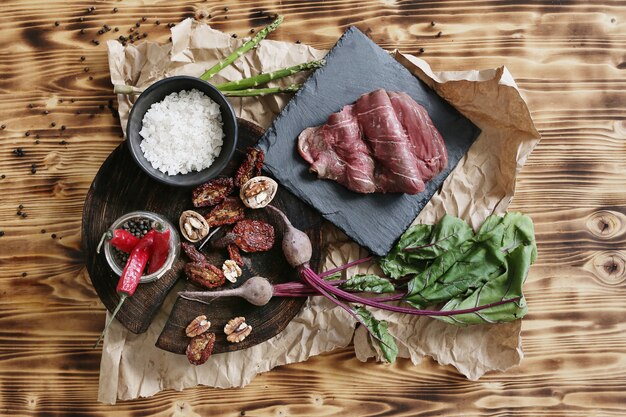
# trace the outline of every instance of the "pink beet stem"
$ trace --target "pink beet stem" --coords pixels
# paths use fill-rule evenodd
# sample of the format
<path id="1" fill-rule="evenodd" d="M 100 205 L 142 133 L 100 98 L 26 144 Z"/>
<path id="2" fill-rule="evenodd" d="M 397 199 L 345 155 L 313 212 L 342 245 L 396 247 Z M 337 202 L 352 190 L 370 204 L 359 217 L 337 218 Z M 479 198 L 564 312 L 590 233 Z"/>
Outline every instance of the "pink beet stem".
<path id="1" fill-rule="evenodd" d="M 318 276 L 314 271 L 307 267 L 303 267 L 303 275 L 308 277 L 308 281 L 315 282 L 321 288 L 332 294 L 349 302 L 357 303 L 394 312 L 414 315 L 437 316 L 448 316 L 471 313 L 496 306 L 520 300 L 522 297 L 517 297 L 467 309 L 443 311 L 437 310 L 425 310 L 387 305 L 377 301 L 373 301 L 370 299 L 357 296 L 334 287 L 330 285 Z"/>
<path id="2" fill-rule="evenodd" d="M 367 262 L 373 259 L 373 258 L 374 257 L 370 256 L 368 257 L 356 260 L 335 268 L 331 269 L 320 274 L 319 275 L 320 278 L 324 278 L 331 275 L 335 273 L 349 268 L 356 265 Z"/>

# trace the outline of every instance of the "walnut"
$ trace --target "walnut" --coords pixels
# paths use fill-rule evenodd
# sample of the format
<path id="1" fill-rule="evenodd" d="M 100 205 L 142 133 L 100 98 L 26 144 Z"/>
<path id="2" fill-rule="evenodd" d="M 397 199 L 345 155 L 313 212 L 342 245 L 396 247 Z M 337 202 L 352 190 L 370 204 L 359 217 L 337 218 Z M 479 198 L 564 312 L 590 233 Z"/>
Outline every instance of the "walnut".
<path id="1" fill-rule="evenodd" d="M 209 232 L 209 225 L 203 216 L 192 210 L 187 210 L 182 213 L 179 220 L 179 224 L 181 232 L 184 238 L 191 242 L 197 242 L 207 236 Z"/>
<path id="2" fill-rule="evenodd" d="M 230 260 L 226 260 L 222 266 L 222 270 L 226 279 L 233 283 L 237 282 L 237 278 L 242 275 L 242 271 L 238 264 L 234 260 L 228 259 Z"/>
<path id="3" fill-rule="evenodd" d="M 211 322 L 206 319 L 208 318 L 204 315 L 200 315 L 190 322 L 185 331 L 187 336 L 192 338 L 201 334 L 205 333 L 211 326 Z"/>
<path id="4" fill-rule="evenodd" d="M 240 188 L 240 197 L 243 203 L 248 207 L 254 209 L 266 207 L 274 198 L 278 189 L 278 184 L 271 178 L 263 176 L 258 176 L 250 179 Z"/>
<path id="5" fill-rule="evenodd" d="M 248 325 L 245 321 L 245 317 L 237 317 L 232 319 L 226 324 L 224 328 L 224 332 L 227 336 L 227 340 L 232 343 L 238 343 L 242 341 L 250 334 L 252 330 L 252 326 Z"/>

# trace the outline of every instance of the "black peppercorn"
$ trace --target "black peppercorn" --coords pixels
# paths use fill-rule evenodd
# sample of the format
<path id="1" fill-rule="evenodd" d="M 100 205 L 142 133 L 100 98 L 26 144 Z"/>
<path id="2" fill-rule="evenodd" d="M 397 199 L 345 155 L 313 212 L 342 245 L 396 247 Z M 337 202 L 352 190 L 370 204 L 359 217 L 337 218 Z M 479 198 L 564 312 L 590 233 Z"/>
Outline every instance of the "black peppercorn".
<path id="1" fill-rule="evenodd" d="M 116 6 L 114 9 L 113 7 L 113 11 L 115 14 L 118 10 L 118 9 Z"/>
<path id="2" fill-rule="evenodd" d="M 147 19 L 148 18 L 144 16 L 140 19 L 145 22 Z"/>
<path id="3" fill-rule="evenodd" d="M 34 174 L 38 171 L 37 170 L 36 167 L 32 167 L 34 168 L 31 168 L 31 173 Z"/>
<path id="4" fill-rule="evenodd" d="M 100 44 L 101 43 L 97 40 L 92 40 L 92 41 L 96 46 Z"/>
<path id="5" fill-rule="evenodd" d="M 2 179 L 5 179 L 7 177 L 5 176 L 7 175 L 4 174 L 0 175 L 1 180 Z"/>
<path id="6" fill-rule="evenodd" d="M 442 36 L 442 32 L 441 31 L 437 33 L 436 37 L 441 37 Z"/>
<path id="7" fill-rule="evenodd" d="M 114 32 L 118 32 L 119 31 L 119 27 L 115 27 L 114 30 Z"/>
<path id="8" fill-rule="evenodd" d="M 20 210 L 24 208 L 24 205 L 22 204 L 21 203 L 18 207 Z"/>
<path id="9" fill-rule="evenodd" d="M 155 25 L 160 25 L 160 21 L 158 20 L 156 20 L 155 23 Z"/>
<path id="10" fill-rule="evenodd" d="M 44 115 L 48 115 L 49 113 L 49 111 L 48 110 L 44 110 L 43 113 Z"/>
<path id="11" fill-rule="evenodd" d="M 22 211 L 18 210 L 16 213 L 17 216 L 21 216 L 22 215 Z"/>
<path id="12" fill-rule="evenodd" d="M 25 132 L 25 136 L 28 136 L 26 137 L 30 136 L 30 131 L 26 131 L 28 132 Z"/>
<path id="13" fill-rule="evenodd" d="M 77 115 L 80 115 L 81 113 L 80 109 L 79 111 L 78 109 L 76 112 Z"/>
<path id="14" fill-rule="evenodd" d="M 224 7 L 224 11 L 227 12 L 229 11 L 229 8 L 228 7 Z"/>
<path id="15" fill-rule="evenodd" d="M 232 34 L 231 37 L 233 38 L 237 38 L 237 34 Z"/>
<path id="16" fill-rule="evenodd" d="M 432 20 L 430 24 L 432 25 L 430 26 L 434 26 L 437 24 L 433 21 Z"/>
<path id="17" fill-rule="evenodd" d="M 89 75 L 88 80 L 93 80 L 93 78 L 94 77 L 90 76 Z"/>
<path id="18" fill-rule="evenodd" d="M 80 59 L 82 61 L 83 61 L 87 58 L 85 56 L 81 56 Z"/>
<path id="19" fill-rule="evenodd" d="M 57 26 L 61 25 L 60 24 L 60 22 L 59 21 L 55 21 L 54 25 Z"/>
<path id="20" fill-rule="evenodd" d="M 62 145 L 66 145 L 68 143 L 66 142 L 68 141 L 62 140 L 58 143 Z"/>
<path id="21" fill-rule="evenodd" d="M 301 44 L 301 41 L 300 40 L 296 40 L 295 44 L 296 43 L 297 44 Z"/>
<path id="22" fill-rule="evenodd" d="M 32 109 L 34 106 L 31 102 L 29 105 L 28 103 L 28 107 Z"/>
<path id="23" fill-rule="evenodd" d="M 38 134 L 36 134 L 35 138 L 38 139 L 40 138 L 40 135 Z"/>
<path id="24" fill-rule="evenodd" d="M 36 140 L 35 143 L 36 144 L 40 144 L 40 140 Z"/>
<path id="25" fill-rule="evenodd" d="M 27 213 L 23 213 L 22 212 L 21 217 L 24 218 L 28 217 Z"/>
<path id="26" fill-rule="evenodd" d="M 133 27 L 132 26 L 129 30 L 130 32 L 134 32 L 135 28 Z"/>
<path id="27" fill-rule="evenodd" d="M 26 271 L 25 273 L 24 271 L 22 274 L 22 277 L 26 277 L 27 275 Z"/>
<path id="28" fill-rule="evenodd" d="M 53 233 L 52 235 L 51 233 L 51 238 L 54 239 L 58 236 L 57 235 Z"/>
<path id="29" fill-rule="evenodd" d="M 0 237 L 4 236 L 5 234 L 5 232 L 4 231 L 0 231 Z"/>
<path id="30" fill-rule="evenodd" d="M 104 32 L 101 28 L 98 32 L 99 35 L 102 35 Z"/>
<path id="31" fill-rule="evenodd" d="M 56 125 L 56 122 L 52 122 L 51 125 L 53 127 L 57 126 Z"/>
<path id="32" fill-rule="evenodd" d="M 144 38 L 148 37 L 148 34 L 147 33 L 143 33 L 142 37 Z"/>
<path id="33" fill-rule="evenodd" d="M 84 70 L 84 72 L 88 72 L 89 71 L 89 67 L 85 67 Z"/>
<path id="34" fill-rule="evenodd" d="M 136 22 L 135 25 L 138 29 L 140 26 L 141 26 L 139 22 Z"/>
<path id="35" fill-rule="evenodd" d="M 125 41 L 123 41 L 121 42 L 122 46 L 126 46 L 127 44 L 127 42 Z"/>
<path id="36" fill-rule="evenodd" d="M 66 126 L 64 125 L 62 125 L 60 129 L 63 131 L 66 130 Z"/>
<path id="37" fill-rule="evenodd" d="M 41 233 L 44 234 L 46 233 L 46 230 L 45 229 L 41 229 Z"/>
<path id="38" fill-rule="evenodd" d="M 424 53 L 425 51 L 425 49 L 424 48 L 420 48 L 419 51 L 420 53 Z"/>
<path id="39" fill-rule="evenodd" d="M 6 130 L 6 125 L 4 124 L 3 123 L 0 127 L 0 129 L 4 130 L 5 128 Z"/>

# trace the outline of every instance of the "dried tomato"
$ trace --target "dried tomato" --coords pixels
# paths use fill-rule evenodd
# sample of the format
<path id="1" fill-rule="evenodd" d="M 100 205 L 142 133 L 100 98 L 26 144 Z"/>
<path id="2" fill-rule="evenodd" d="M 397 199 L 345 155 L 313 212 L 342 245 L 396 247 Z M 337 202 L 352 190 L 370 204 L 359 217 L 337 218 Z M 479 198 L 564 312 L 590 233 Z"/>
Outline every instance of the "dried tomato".
<path id="1" fill-rule="evenodd" d="M 245 219 L 238 222 L 233 229 L 232 232 L 235 236 L 235 242 L 239 248 L 246 252 L 260 252 L 270 250 L 274 244 L 275 238 L 275 232 L 272 225 L 262 221 L 256 220 L 249 220 Z"/>
<path id="2" fill-rule="evenodd" d="M 197 250 L 195 246 L 186 242 L 181 243 L 181 245 L 185 254 L 195 263 L 203 264 L 208 263 L 206 256 Z"/>
<path id="3" fill-rule="evenodd" d="M 210 289 L 218 287 L 225 283 L 225 277 L 222 270 L 209 263 L 189 263 L 185 265 L 185 272 L 189 281 L 190 281 L 197 285 Z"/>
<path id="4" fill-rule="evenodd" d="M 236 222 L 244 218 L 245 207 L 239 198 L 226 198 L 224 201 L 212 209 L 210 213 L 205 217 L 210 227 L 236 223 Z"/>
<path id="5" fill-rule="evenodd" d="M 229 258 L 235 262 L 235 263 L 241 267 L 244 265 L 238 246 L 234 244 L 229 244 L 227 247 Z"/>
<path id="6" fill-rule="evenodd" d="M 231 194 L 234 188 L 233 179 L 229 177 L 227 178 L 216 178 L 195 188 L 192 192 L 192 202 L 195 207 L 206 207 L 215 205 L 223 201 L 227 196 Z"/>
<path id="7" fill-rule="evenodd" d="M 264 151 L 256 148 L 248 148 L 246 156 L 244 161 L 237 171 L 234 182 L 237 187 L 243 186 L 247 181 L 256 176 L 260 176 L 264 161 Z"/>
<path id="8" fill-rule="evenodd" d="M 192 338 L 187 347 L 186 352 L 187 357 L 190 363 L 194 365 L 200 365 L 206 362 L 211 355 L 214 347 L 216 337 L 214 333 L 204 333 Z"/>

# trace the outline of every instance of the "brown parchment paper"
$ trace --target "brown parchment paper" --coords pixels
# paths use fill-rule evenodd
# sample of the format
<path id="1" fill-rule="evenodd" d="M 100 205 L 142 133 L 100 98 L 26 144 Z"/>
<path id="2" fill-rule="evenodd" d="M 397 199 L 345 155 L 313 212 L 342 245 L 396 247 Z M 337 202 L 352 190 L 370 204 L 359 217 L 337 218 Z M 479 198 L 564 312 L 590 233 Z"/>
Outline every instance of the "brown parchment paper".
<path id="1" fill-rule="evenodd" d="M 322 297 L 312 297 L 282 333 L 265 342 L 246 350 L 217 355 L 201 366 L 190 366 L 185 356 L 162 351 L 154 346 L 171 310 L 180 282 L 171 293 L 146 333 L 134 336 L 115 320 L 105 338 L 100 373 L 99 400 L 106 403 L 149 396 L 165 389 L 182 389 L 198 385 L 224 388 L 245 386 L 258 374 L 284 364 L 303 361 L 312 356 L 354 343 L 355 354 L 359 359 L 380 358 L 380 353 L 362 329 L 354 330 L 355 324 L 347 314 Z M 489 214 L 505 212 L 514 193 L 516 176 L 540 137 L 512 77 L 504 67 L 479 71 L 433 73 L 426 61 L 394 51 L 395 58 L 483 129 L 481 135 L 419 216 L 415 222 L 435 222 L 446 212 L 464 218 L 476 228 Z M 401 357 L 410 358 L 415 365 L 428 355 L 442 364 L 451 364 L 472 381 L 490 370 L 504 370 L 519 363 L 523 356 L 520 334 L 521 322 L 460 328 L 425 317 L 410 317 L 374 310 L 374 316 L 389 321 L 389 330 L 397 338 Z M 111 82 L 144 88 L 164 77 L 180 74 L 198 76 L 219 59 L 226 56 L 243 41 L 188 19 L 172 28 L 172 43 L 163 45 L 148 42 L 124 47 L 112 40 L 108 44 Z M 304 45 L 264 40 L 259 47 L 216 76 L 214 81 L 232 80 L 322 57 L 326 53 Z M 289 96 L 268 96 L 260 98 L 231 99 L 238 115 L 266 128 L 289 100 Z M 366 252 L 331 225 L 326 225 L 324 236 L 327 246 L 324 270 L 364 256 Z M 118 95 L 120 120 L 124 130 L 133 98 Z M 279 82 L 285 84 L 301 81 L 306 75 L 299 74 Z M 350 269 L 350 274 L 377 269 L 371 265 Z"/>

